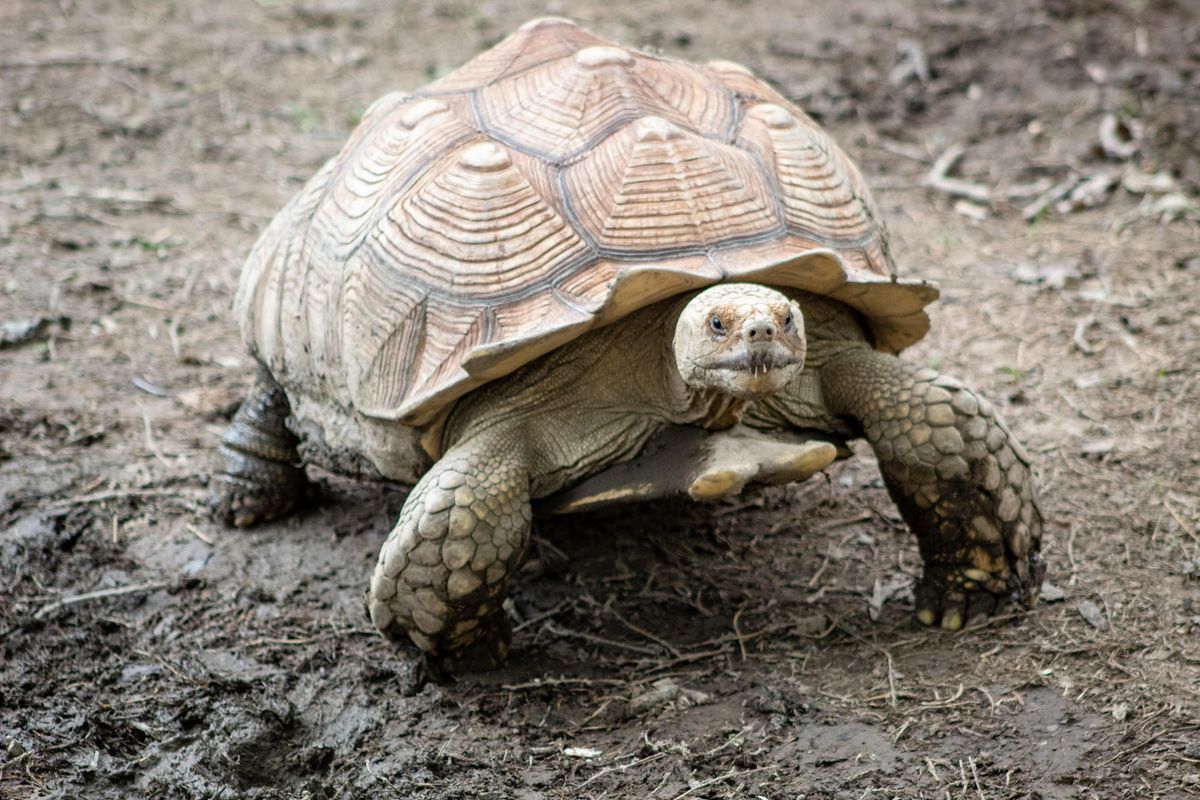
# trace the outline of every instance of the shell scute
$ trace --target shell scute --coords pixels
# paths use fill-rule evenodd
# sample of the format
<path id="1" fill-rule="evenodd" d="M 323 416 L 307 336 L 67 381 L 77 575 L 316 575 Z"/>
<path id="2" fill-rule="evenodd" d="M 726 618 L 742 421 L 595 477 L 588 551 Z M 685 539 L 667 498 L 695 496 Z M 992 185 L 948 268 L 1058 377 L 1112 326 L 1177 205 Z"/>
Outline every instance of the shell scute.
<path id="1" fill-rule="evenodd" d="M 512 146 L 556 163 L 568 162 L 596 146 L 602 140 L 636 119 L 655 114 L 707 136 L 724 137 L 734 123 L 736 110 L 733 99 L 718 82 L 687 65 L 659 61 L 613 46 L 594 46 L 579 50 L 571 57 L 546 63 L 482 87 L 476 92 L 479 118 L 489 132 Z"/>
<path id="2" fill-rule="evenodd" d="M 409 282 L 422 285 L 444 298 L 481 302 L 523 292 L 549 279 L 556 270 L 584 258 L 589 247 L 555 205 L 545 166 L 527 157 L 507 152 L 501 145 L 485 141 L 452 152 L 427 170 L 421 179 L 393 202 L 369 244 Z"/>
<path id="3" fill-rule="evenodd" d="M 745 151 L 684 130 L 661 117 L 645 117 L 610 137 L 564 171 L 564 185 L 581 225 L 588 231 L 604 253 L 702 252 L 723 241 L 781 233 L 782 229 L 774 196 L 765 176 Z"/>

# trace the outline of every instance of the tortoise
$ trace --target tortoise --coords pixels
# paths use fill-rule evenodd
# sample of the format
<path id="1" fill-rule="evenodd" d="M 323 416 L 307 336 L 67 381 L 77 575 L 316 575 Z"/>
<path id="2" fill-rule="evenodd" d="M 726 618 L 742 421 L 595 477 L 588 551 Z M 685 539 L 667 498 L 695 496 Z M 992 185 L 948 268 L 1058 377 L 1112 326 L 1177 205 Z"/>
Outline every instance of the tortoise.
<path id="1" fill-rule="evenodd" d="M 816 123 L 741 65 L 720 60 L 699 66 L 623 48 L 559 17 L 533 20 L 472 61 L 414 93 L 393 92 L 372 103 L 349 140 L 267 226 L 246 260 L 234 306 L 245 342 L 260 366 L 258 379 L 224 436 L 214 507 L 219 519 L 243 527 L 292 510 L 305 491 L 304 460 L 343 472 L 415 484 L 379 555 L 366 600 L 374 626 L 394 641 L 409 639 L 433 658 L 492 667 L 506 657 L 512 633 L 502 601 L 528 547 L 534 501 L 559 512 L 684 491 L 701 500 L 729 496 L 752 484 L 803 480 L 847 452 L 838 443 L 864 436 L 873 449 L 889 493 L 917 538 L 925 569 L 915 591 L 918 621 L 955 631 L 972 612 L 993 613 L 1000 603 L 1033 604 L 1044 571 L 1038 552 L 1043 524 L 1028 456 L 987 400 L 958 381 L 897 356 L 927 332 L 935 284 L 897 275 L 883 226 L 859 170 Z"/>

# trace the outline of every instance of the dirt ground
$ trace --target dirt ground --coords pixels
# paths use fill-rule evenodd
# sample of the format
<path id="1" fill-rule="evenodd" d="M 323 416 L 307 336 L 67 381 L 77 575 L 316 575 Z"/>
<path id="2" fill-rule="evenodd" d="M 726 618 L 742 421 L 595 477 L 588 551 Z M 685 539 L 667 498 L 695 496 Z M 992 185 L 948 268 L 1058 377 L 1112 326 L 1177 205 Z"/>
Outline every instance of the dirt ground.
<path id="1" fill-rule="evenodd" d="M 1099 798 L 1200 796 L 1200 8 L 1187 0 L 937 0 L 546 2 L 323 0 L 182 3 L 111 0 L 9 0 L 0 7 L 0 731 L 0 798 L 335 798 Z M 570 14 L 605 36 L 682 58 L 741 60 L 815 115 L 863 167 L 889 225 L 901 268 L 941 282 L 932 335 L 909 353 L 983 389 L 1035 455 L 1047 517 L 1048 599 L 1031 613 L 948 634 L 920 629 L 910 619 L 919 560 L 866 451 L 811 481 L 709 509 L 671 502 L 536 522 L 536 549 L 514 592 L 517 638 L 507 667 L 442 685 L 421 683 L 412 652 L 394 650 L 365 621 L 360 596 L 405 490 L 319 475 L 324 501 L 297 517 L 247 533 L 222 530 L 203 513 L 214 443 L 253 374 L 228 311 L 242 257 L 273 213 L 340 144 L 373 97 L 444 74 L 533 15 Z M 924 185 L 936 159 L 957 144 L 964 154 L 949 174 L 975 202 Z M 1075 192 L 1046 203 L 1059 185 Z"/>

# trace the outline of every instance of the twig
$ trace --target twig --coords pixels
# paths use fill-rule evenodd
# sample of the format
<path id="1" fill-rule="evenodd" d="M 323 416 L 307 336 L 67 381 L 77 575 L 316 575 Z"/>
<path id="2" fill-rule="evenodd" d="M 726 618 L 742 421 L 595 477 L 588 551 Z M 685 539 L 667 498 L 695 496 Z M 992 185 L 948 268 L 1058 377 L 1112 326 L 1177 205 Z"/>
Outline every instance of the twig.
<path id="1" fill-rule="evenodd" d="M 215 544 L 215 540 L 199 528 L 192 524 L 187 524 L 186 529 L 204 543 L 211 546 Z"/>
<path id="2" fill-rule="evenodd" d="M 643 628 L 626 619 L 621 613 L 612 608 L 607 610 L 620 622 L 631 630 L 658 644 L 665 649 L 674 657 L 678 657 L 682 654 L 678 649 L 669 642 L 650 631 Z"/>
<path id="3" fill-rule="evenodd" d="M 131 380 L 132 385 L 136 388 L 150 395 L 158 397 L 171 397 L 172 393 L 158 386 L 139 376 L 135 375 Z"/>
<path id="4" fill-rule="evenodd" d="M 1022 217 L 1027 221 L 1031 221 L 1039 216 L 1054 203 L 1067 195 L 1075 186 L 1078 182 L 1078 178 L 1074 176 L 1053 186 L 1031 203 L 1022 209 Z"/>
<path id="5" fill-rule="evenodd" d="M 1078 566 L 1074 554 L 1074 546 L 1075 538 L 1080 526 L 1077 524 L 1071 524 L 1066 549 L 1068 560 L 1072 573 L 1078 572 Z"/>
<path id="6" fill-rule="evenodd" d="M 612 772 L 621 772 L 631 768 L 663 758 L 668 754 L 664 750 L 649 756 L 621 765 L 614 765 L 603 768 L 591 776 L 576 788 L 581 789 L 601 777 Z"/>
<path id="7" fill-rule="evenodd" d="M 764 770 L 768 768 L 767 766 L 762 766 L 742 771 L 733 770 L 721 775 L 699 783 L 680 794 L 675 797 L 674 800 L 682 800 L 697 791 L 713 784 L 735 777 L 740 777 Z"/>
<path id="8" fill-rule="evenodd" d="M 1101 422 L 1085 410 L 1063 390 L 1060 388 L 1056 390 L 1060 397 L 1077 413 L 1084 418 L 1096 423 Z"/>
<path id="9" fill-rule="evenodd" d="M 1195 541 L 1200 542 L 1200 536 L 1197 535 L 1195 528 L 1191 525 L 1172 507 L 1165 497 L 1163 502 L 1164 506 L 1182 530 Z"/>
<path id="10" fill-rule="evenodd" d="M 169 582 L 153 582 L 151 583 L 135 584 L 119 587 L 104 589 L 66 597 L 42 607 L 32 615 L 34 619 L 42 619 L 51 613 L 67 606 L 98 599 L 155 591 L 169 586 Z"/>
<path id="11" fill-rule="evenodd" d="M 740 651 L 741 661 L 744 662 L 747 660 L 747 651 L 745 645 L 745 641 L 738 624 L 738 620 L 745 608 L 739 608 L 735 613 L 732 620 L 732 626 Z"/>
<path id="12" fill-rule="evenodd" d="M 962 145 L 955 144 L 949 147 L 934 163 L 926 177 L 924 183 L 928 187 L 951 196 L 962 197 L 980 204 L 989 205 L 991 201 L 991 190 L 983 185 L 949 177 L 949 173 L 961 158 L 964 152 Z"/>
<path id="13" fill-rule="evenodd" d="M 920 147 L 895 140 L 881 137 L 876 143 L 878 147 L 889 153 L 913 160 L 925 164 L 929 163 L 929 158 Z"/>
<path id="14" fill-rule="evenodd" d="M 1096 769 L 1103 767 L 1123 757 L 1131 754 L 1149 745 L 1169 732 L 1168 728 L 1150 736 L 1131 747 L 1119 752 L 1096 766 Z"/>
<path id="15" fill-rule="evenodd" d="M 1086 355 L 1091 355 L 1095 353 L 1095 350 L 1086 339 L 1085 335 L 1088 328 L 1095 324 L 1096 320 L 1092 314 L 1082 319 L 1078 320 L 1075 326 L 1072 339 L 1073 343 L 1078 350 Z"/>
<path id="16" fill-rule="evenodd" d="M 536 679 L 520 683 L 508 684 L 501 684 L 500 689 L 507 691 L 515 691 L 573 685 L 588 686 L 619 686 L 626 687 L 637 684 L 638 682 L 631 683 L 625 680 L 613 679 L 601 679 L 552 677 Z"/>
<path id="17" fill-rule="evenodd" d="M 0 68 L 8 69 L 29 68 L 92 66 L 125 65 L 128 60 L 128 55 L 126 51 L 118 49 L 108 53 L 98 54 L 66 54 L 48 57 L 41 59 L 7 59 L 0 62 Z M 130 66 L 136 69 L 136 64 Z"/>
<path id="18" fill-rule="evenodd" d="M 661 651 L 657 649 L 609 639 L 591 634 L 562 628 L 548 621 L 544 628 L 554 635 L 578 638 L 598 644 L 624 649 L 644 655 L 653 656 L 661 656 Z"/>
<path id="19" fill-rule="evenodd" d="M 894 677 L 894 665 L 893 658 L 889 650 L 885 648 L 880 648 L 886 657 L 887 665 L 887 675 L 889 691 L 889 705 L 894 708 L 897 706 L 897 696 Z"/>
<path id="20" fill-rule="evenodd" d="M 172 495 L 179 493 L 177 489 L 125 489 L 81 495 L 45 505 L 46 509 L 88 504 L 130 497 L 142 497 Z"/>
<path id="21" fill-rule="evenodd" d="M 170 467 L 171 465 L 158 446 L 153 435 L 152 426 L 148 413 L 143 410 L 142 415 L 144 426 L 144 432 L 147 447 L 154 457 L 158 460 L 165 466 Z"/>
<path id="22" fill-rule="evenodd" d="M 976 790 L 977 790 L 980 800 L 987 800 L 981 787 L 978 775 L 973 757 L 968 756 L 968 761 L 974 781 Z"/>
<path id="23" fill-rule="evenodd" d="M 513 632 L 518 632 L 537 623 L 557 615 L 571 605 L 571 601 L 567 600 L 561 602 L 552 608 L 535 616 L 529 618 L 521 622 L 513 628 Z"/>

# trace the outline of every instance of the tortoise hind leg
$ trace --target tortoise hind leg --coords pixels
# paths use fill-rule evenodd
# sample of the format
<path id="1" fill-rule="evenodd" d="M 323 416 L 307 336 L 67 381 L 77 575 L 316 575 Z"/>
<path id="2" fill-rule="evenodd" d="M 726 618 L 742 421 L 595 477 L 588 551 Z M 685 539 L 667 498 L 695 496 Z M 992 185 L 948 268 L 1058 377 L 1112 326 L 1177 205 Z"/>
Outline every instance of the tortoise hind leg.
<path id="1" fill-rule="evenodd" d="M 265 367 L 260 366 L 256 383 L 240 407 L 225 434 L 219 450 L 224 460 L 224 469 L 214 477 L 216 485 L 210 501 L 213 517 L 227 525 L 246 527 L 283 516 L 293 509 L 304 495 L 307 483 L 296 446 L 298 441 L 285 424 L 290 411 L 287 396 Z"/>

